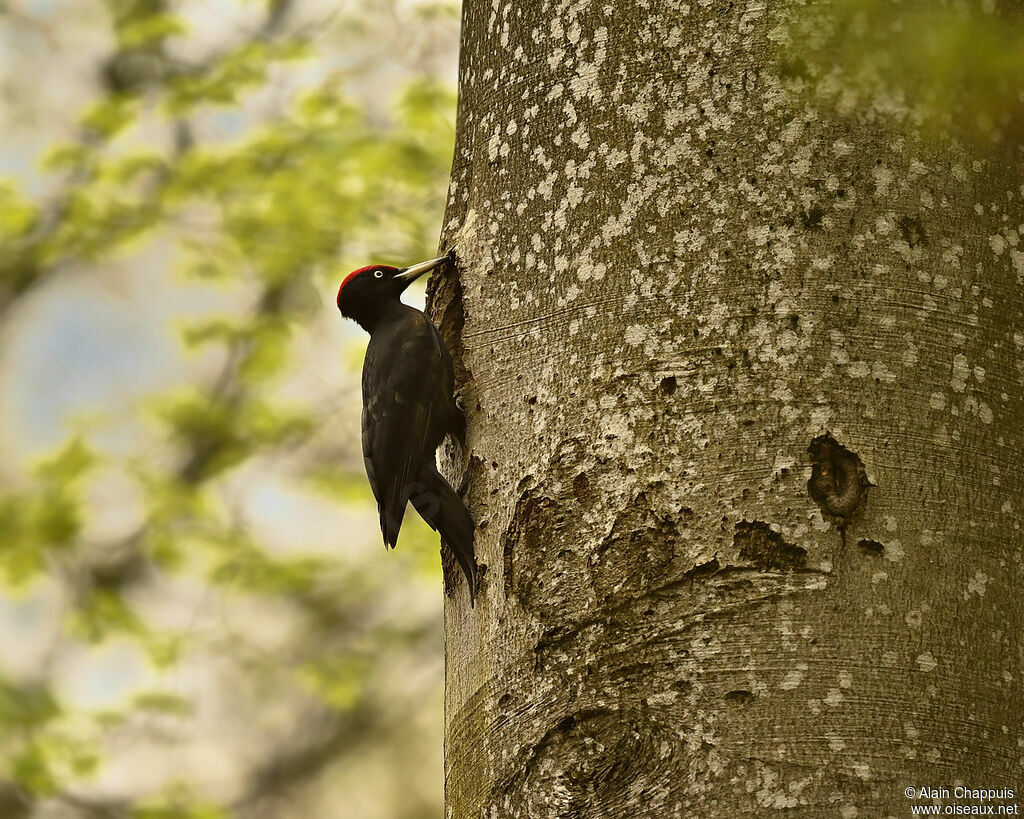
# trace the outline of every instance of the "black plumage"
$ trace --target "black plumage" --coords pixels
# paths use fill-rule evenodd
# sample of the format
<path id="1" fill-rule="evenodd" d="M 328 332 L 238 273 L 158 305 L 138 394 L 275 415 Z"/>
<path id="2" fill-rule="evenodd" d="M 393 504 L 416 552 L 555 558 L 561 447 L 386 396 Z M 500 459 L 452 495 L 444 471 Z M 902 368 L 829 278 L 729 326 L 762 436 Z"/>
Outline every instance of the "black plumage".
<path id="1" fill-rule="evenodd" d="M 367 477 L 378 504 L 381 530 L 386 547 L 396 546 L 407 504 L 411 504 L 452 551 L 468 580 L 472 602 L 477 590 L 477 569 L 473 547 L 474 525 L 466 505 L 435 467 L 435 450 L 449 434 L 465 442 L 465 418 L 454 398 L 454 370 L 450 353 L 435 326 L 423 313 L 401 302 L 400 295 L 412 280 L 447 260 L 446 256 L 404 269 L 378 265 L 361 268 L 348 276 L 339 289 L 337 303 L 342 314 L 357 321 L 370 335 L 362 372 L 362 446 Z"/>

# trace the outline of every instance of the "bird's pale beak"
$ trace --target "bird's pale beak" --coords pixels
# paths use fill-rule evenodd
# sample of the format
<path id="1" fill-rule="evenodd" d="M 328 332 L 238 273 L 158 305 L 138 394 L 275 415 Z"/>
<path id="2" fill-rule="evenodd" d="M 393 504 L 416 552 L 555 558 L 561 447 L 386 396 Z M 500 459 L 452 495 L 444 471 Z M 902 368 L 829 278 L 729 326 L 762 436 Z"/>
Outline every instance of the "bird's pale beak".
<path id="1" fill-rule="evenodd" d="M 420 276 L 432 270 L 449 259 L 448 255 L 419 263 L 406 268 L 394 276 L 394 278 L 401 280 L 407 285 Z"/>

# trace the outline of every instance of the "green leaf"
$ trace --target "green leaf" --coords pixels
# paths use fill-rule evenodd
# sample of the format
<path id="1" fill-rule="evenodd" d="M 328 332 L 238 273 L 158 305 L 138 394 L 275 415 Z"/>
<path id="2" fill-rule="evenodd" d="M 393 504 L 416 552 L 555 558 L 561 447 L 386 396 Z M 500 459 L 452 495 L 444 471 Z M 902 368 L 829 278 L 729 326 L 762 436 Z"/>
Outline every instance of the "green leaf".
<path id="1" fill-rule="evenodd" d="M 39 216 L 39 208 L 35 203 L 24 197 L 21 193 L 12 183 L 0 181 L 0 243 L 8 237 L 19 237 L 26 233 L 37 223 Z"/>
<path id="2" fill-rule="evenodd" d="M 36 743 L 32 743 L 14 755 L 11 764 L 11 775 L 14 781 L 28 792 L 43 797 L 55 794 L 60 788 L 60 784 L 52 769 L 51 762 L 42 747 Z"/>
<path id="3" fill-rule="evenodd" d="M 95 153 L 92 147 L 84 144 L 71 143 L 57 145 L 49 149 L 42 157 L 41 166 L 43 170 L 52 172 L 80 170 L 88 166 L 94 159 Z"/>
<path id="4" fill-rule="evenodd" d="M 88 109 L 81 119 L 81 125 L 86 128 L 107 139 L 114 137 L 135 122 L 138 116 L 138 99 L 130 95 L 112 95 L 101 100 Z"/>
<path id="5" fill-rule="evenodd" d="M 143 637 L 148 634 L 148 629 L 140 617 L 128 604 L 122 595 L 113 590 L 100 588 L 93 591 L 86 600 L 69 618 L 69 623 L 72 633 L 91 643 L 98 643 L 112 636 L 130 636 Z"/>
<path id="6" fill-rule="evenodd" d="M 139 710 L 152 712 L 179 717 L 191 716 L 194 711 L 194 705 L 187 699 L 174 693 L 163 691 L 151 691 L 138 694 L 133 699 L 133 706 Z"/>
<path id="7" fill-rule="evenodd" d="M 3 729 L 0 734 L 11 734 L 17 731 L 38 729 L 59 715 L 62 711 L 48 688 L 35 685 L 16 685 L 0 677 L 0 725 Z"/>
<path id="8" fill-rule="evenodd" d="M 300 677 L 310 690 L 335 709 L 341 711 L 351 710 L 361 699 L 369 674 L 370 665 L 366 658 L 351 656 L 331 657 L 304 664 L 299 671 Z"/>
<path id="9" fill-rule="evenodd" d="M 98 464 L 98 458 L 94 452 L 81 437 L 74 437 L 53 455 L 39 463 L 35 470 L 36 477 L 43 481 L 51 482 L 59 486 L 65 486 L 69 483 L 78 480 Z"/>
<path id="10" fill-rule="evenodd" d="M 118 39 L 123 49 L 133 49 L 172 37 L 187 34 L 189 30 L 188 25 L 180 16 L 169 13 L 159 13 L 129 21 L 118 28 Z"/>
<path id="11" fill-rule="evenodd" d="M 368 505 L 372 500 L 372 494 L 363 472 L 343 469 L 336 466 L 320 465 L 312 468 L 307 475 L 311 485 L 318 490 L 329 494 L 341 502 L 356 505 Z"/>

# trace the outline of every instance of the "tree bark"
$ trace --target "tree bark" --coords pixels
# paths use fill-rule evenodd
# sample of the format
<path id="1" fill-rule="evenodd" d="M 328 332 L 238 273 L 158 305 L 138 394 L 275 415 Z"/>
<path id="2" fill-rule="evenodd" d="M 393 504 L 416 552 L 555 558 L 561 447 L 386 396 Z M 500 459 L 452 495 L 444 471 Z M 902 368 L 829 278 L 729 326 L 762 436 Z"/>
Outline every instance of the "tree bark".
<path id="1" fill-rule="evenodd" d="M 624 4 L 465 0 L 458 133 L 442 247 L 456 247 L 460 276 L 432 284 L 431 308 L 454 351 L 469 419 L 468 500 L 477 523 L 477 553 L 487 568 L 482 595 L 472 611 L 462 581 L 446 608 L 446 798 L 449 817 L 720 817 L 746 815 L 909 816 L 908 787 L 1019 788 L 1024 778 L 1022 680 L 1022 537 L 1024 185 L 994 159 L 948 139 L 936 145 L 908 126 L 910 112 L 876 102 L 842 114 L 778 68 L 778 39 L 800 5 L 716 0 Z"/>

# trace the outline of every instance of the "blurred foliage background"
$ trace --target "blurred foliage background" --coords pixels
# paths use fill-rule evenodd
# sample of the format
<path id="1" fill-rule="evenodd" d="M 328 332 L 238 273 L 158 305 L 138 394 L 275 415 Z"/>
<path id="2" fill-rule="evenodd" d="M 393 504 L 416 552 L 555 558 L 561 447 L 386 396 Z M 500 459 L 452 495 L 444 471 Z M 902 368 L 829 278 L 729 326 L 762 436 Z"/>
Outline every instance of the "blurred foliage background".
<path id="1" fill-rule="evenodd" d="M 5 0 L 0 3 L 0 113 L 4 136 L 0 179 L 0 817 L 436 817 L 442 815 L 442 600 L 437 538 L 412 515 L 396 552 L 385 556 L 359 453 L 359 369 L 366 336 L 338 317 L 333 299 L 342 273 L 371 261 L 409 263 L 435 255 L 453 146 L 458 7 L 447 0 Z"/>
<path id="2" fill-rule="evenodd" d="M 398 551 L 384 555 L 360 457 L 358 372 L 366 337 L 335 314 L 334 295 L 342 273 L 373 260 L 407 264 L 435 254 L 453 146 L 458 0 L 0 0 L 0 621 L 0 818 L 433 817 L 442 816 L 442 602 L 437 537 L 410 515 Z M 836 0 L 814 4 L 780 35 L 779 73 L 792 85 L 834 103 L 836 115 L 889 116 L 898 127 L 947 133 L 988 146 L 1019 173 L 1024 112 L 1024 35 L 1018 6 L 1006 0 Z"/>
<path id="3" fill-rule="evenodd" d="M 809 0 L 805 13 L 797 15 L 793 25 L 775 32 L 780 47 L 779 74 L 828 101 L 837 115 L 866 114 L 939 143 L 952 137 L 1005 163 L 998 171 L 1002 179 L 1008 171 L 1020 178 L 1024 132 L 1024 5 L 1018 0 Z"/>

